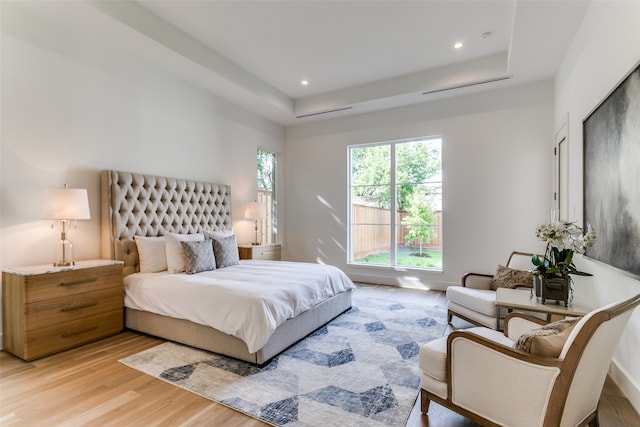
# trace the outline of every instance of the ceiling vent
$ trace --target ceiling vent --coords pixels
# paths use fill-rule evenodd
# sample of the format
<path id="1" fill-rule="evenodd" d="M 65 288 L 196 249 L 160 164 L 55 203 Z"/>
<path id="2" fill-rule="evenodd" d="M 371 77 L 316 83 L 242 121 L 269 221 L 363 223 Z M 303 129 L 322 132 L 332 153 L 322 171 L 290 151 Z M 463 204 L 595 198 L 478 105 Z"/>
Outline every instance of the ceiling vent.
<path id="1" fill-rule="evenodd" d="M 336 109 L 329 110 L 318 112 L 306 114 L 298 116 L 295 117 L 297 118 L 304 118 L 319 115 L 336 112 L 348 110 L 354 108 L 350 106 L 349 107 L 345 107 Z"/>
<path id="2" fill-rule="evenodd" d="M 465 83 L 451 86 L 424 92 L 423 91 L 422 95 L 426 95 L 445 91 L 462 88 L 474 86 L 493 82 L 511 79 L 514 76 L 501 76 L 499 77 Z"/>

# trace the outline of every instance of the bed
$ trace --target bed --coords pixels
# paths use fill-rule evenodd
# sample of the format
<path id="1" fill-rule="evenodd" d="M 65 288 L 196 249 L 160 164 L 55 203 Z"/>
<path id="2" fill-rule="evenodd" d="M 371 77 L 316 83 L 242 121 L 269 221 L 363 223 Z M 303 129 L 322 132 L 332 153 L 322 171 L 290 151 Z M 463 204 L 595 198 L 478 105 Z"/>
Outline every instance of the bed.
<path id="1" fill-rule="evenodd" d="M 141 259 L 135 239 L 156 239 L 162 236 L 211 234 L 232 235 L 230 186 L 220 184 L 110 170 L 101 172 L 102 225 L 102 257 L 124 261 L 125 288 L 125 326 L 130 329 L 261 365 L 351 307 L 353 283 L 337 268 L 320 264 L 273 261 L 242 260 L 227 267 L 190 274 L 169 271 L 141 272 Z M 195 303 L 205 299 L 197 296 L 191 301 L 178 301 L 185 292 L 175 292 L 174 280 L 179 280 L 180 291 L 193 288 L 196 296 L 215 286 L 217 294 L 209 306 L 197 307 Z M 268 326 L 252 327 L 259 306 L 268 306 Z M 219 324 L 208 318 L 214 313 L 224 322 Z M 243 319 L 230 316 L 244 316 L 248 326 L 241 326 Z M 310 286 L 313 281 L 324 283 L 322 287 Z M 254 336 L 257 329 L 265 329 L 260 336 Z M 304 294 L 306 299 L 298 300 L 297 293 Z M 282 295 L 291 305 L 282 304 Z"/>

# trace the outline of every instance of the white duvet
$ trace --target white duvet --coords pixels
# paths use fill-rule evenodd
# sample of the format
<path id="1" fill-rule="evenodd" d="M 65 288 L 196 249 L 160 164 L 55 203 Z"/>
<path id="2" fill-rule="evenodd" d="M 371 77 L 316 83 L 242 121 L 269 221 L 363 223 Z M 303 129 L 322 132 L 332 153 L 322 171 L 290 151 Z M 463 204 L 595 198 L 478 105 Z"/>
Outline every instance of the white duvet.
<path id="1" fill-rule="evenodd" d="M 125 307 L 188 320 L 212 327 L 242 340 L 247 344 L 249 352 L 253 353 L 262 348 L 277 327 L 288 319 L 296 316 L 329 297 L 354 288 L 352 281 L 338 268 L 321 264 L 275 261 L 241 260 L 239 265 L 191 275 L 162 273 L 136 273 L 125 277 Z"/>

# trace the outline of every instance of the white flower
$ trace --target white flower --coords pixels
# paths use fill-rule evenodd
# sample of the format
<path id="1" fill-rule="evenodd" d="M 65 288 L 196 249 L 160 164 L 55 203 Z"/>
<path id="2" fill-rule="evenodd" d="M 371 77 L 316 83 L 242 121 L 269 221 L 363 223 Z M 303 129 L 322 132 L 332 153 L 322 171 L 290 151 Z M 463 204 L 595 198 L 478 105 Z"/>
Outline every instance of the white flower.
<path id="1" fill-rule="evenodd" d="M 597 238 L 596 234 L 592 227 L 588 225 L 586 234 L 583 233 L 583 229 L 572 222 L 561 221 L 557 221 L 547 224 L 540 224 L 536 230 L 536 235 L 539 240 L 546 242 L 549 247 L 556 248 L 561 251 L 566 250 L 570 250 L 582 254 L 584 253 L 586 247 L 591 247 L 595 242 Z"/>

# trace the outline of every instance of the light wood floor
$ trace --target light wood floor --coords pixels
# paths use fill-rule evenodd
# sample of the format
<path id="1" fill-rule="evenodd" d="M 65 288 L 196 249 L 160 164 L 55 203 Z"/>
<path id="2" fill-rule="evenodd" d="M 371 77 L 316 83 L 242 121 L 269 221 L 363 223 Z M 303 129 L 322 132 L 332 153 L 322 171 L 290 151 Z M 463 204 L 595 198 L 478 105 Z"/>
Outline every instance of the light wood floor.
<path id="1" fill-rule="evenodd" d="M 31 362 L 25 362 L 5 352 L 0 352 L 0 426 L 151 426 L 236 426 L 241 427 L 268 426 L 261 422 L 221 405 L 146 375 L 120 364 L 118 360 L 159 344 L 164 340 L 128 331 L 112 337 Z M 640 417 L 612 381 L 607 380 L 600 404 L 600 423 L 601 427 L 640 426 Z M 468 420 L 432 402 L 428 416 L 421 415 L 416 404 L 406 426 L 457 427 L 477 425 Z M 382 287 L 378 289 L 381 296 L 393 296 L 394 300 L 416 301 L 422 299 L 431 303 L 445 304 L 442 294 L 437 292 L 405 291 Z"/>

